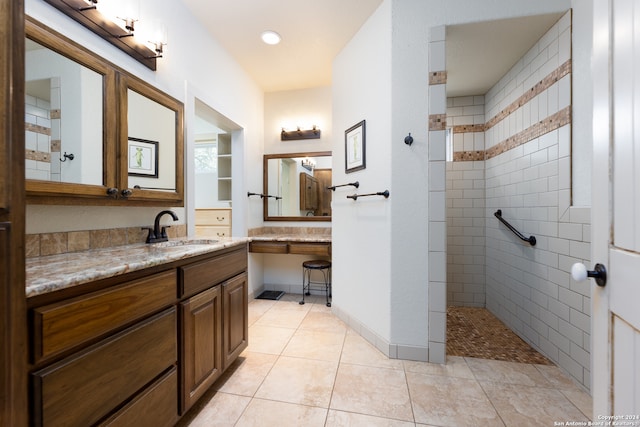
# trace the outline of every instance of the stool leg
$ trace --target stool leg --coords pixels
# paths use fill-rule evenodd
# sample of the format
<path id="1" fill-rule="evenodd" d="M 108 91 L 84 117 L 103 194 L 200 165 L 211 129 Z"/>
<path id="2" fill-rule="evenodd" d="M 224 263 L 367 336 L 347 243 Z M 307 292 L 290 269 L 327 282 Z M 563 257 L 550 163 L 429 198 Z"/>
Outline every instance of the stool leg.
<path id="1" fill-rule="evenodd" d="M 305 278 L 306 270 L 303 266 L 303 270 L 302 287 L 302 299 L 299 303 L 300 305 L 304 305 L 305 303 Z"/>
<path id="2" fill-rule="evenodd" d="M 323 270 L 323 274 L 325 283 L 325 285 L 326 306 L 331 308 L 331 303 L 329 300 L 329 293 L 330 281 L 329 283 L 330 278 L 329 274 L 329 270 L 327 269 L 328 270 Z"/>

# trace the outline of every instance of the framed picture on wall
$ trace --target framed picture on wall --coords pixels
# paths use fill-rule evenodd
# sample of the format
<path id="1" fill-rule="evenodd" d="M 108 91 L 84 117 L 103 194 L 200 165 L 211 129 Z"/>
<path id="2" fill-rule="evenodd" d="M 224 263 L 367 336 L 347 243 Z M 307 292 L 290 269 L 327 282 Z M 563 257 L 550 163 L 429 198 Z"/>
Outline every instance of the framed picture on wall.
<path id="1" fill-rule="evenodd" d="M 128 175 L 133 176 L 140 176 L 152 178 L 158 178 L 158 148 L 159 142 L 137 138 L 129 137 L 128 140 Z"/>
<path id="2" fill-rule="evenodd" d="M 366 134 L 365 130 L 366 122 L 367 121 L 363 120 L 345 131 L 345 172 L 349 173 L 367 168 L 366 167 Z"/>

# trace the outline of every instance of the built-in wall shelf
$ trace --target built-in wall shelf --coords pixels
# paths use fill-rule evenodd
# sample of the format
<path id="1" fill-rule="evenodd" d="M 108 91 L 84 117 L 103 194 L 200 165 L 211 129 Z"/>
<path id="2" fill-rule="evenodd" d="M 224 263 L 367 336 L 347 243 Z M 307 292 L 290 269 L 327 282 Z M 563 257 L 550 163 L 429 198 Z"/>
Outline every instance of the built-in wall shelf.
<path id="1" fill-rule="evenodd" d="M 229 133 L 218 135 L 217 155 L 218 175 L 218 201 L 230 202 L 232 198 L 232 151 L 231 134 Z"/>

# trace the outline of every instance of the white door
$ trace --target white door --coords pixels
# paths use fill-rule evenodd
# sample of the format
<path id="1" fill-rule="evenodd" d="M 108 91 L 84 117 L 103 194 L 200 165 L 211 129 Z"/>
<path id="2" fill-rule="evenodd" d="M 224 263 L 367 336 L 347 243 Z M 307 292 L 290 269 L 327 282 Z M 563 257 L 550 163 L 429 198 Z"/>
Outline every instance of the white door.
<path id="1" fill-rule="evenodd" d="M 636 418 L 640 413 L 640 2 L 636 0 L 594 0 L 594 52 L 592 66 L 594 81 L 593 129 L 594 133 L 592 219 L 592 261 L 606 265 L 609 277 L 605 287 L 600 287 L 592 280 L 592 393 L 594 400 L 594 421 L 600 421 L 602 416 L 619 416 L 626 421 L 637 421 L 633 425 L 640 425 L 640 421 Z"/>

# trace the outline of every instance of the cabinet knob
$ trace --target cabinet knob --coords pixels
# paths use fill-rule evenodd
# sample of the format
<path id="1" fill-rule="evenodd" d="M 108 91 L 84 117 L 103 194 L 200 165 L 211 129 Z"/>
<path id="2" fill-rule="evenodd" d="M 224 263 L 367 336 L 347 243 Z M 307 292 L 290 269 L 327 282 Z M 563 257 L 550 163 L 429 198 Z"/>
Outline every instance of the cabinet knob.
<path id="1" fill-rule="evenodd" d="M 118 193 L 118 189 L 116 188 L 111 187 L 106 190 L 106 194 L 110 197 L 116 198 Z"/>
<path id="2" fill-rule="evenodd" d="M 129 197 L 133 192 L 131 189 L 124 189 L 121 191 L 121 195 L 125 198 Z"/>
<path id="3" fill-rule="evenodd" d="M 607 274 L 605 266 L 601 264 L 596 264 L 593 271 L 589 271 L 584 264 L 580 263 L 574 263 L 571 269 L 571 274 L 573 279 L 579 282 L 585 281 L 588 277 L 595 278 L 598 286 L 605 287 L 607 280 Z"/>

